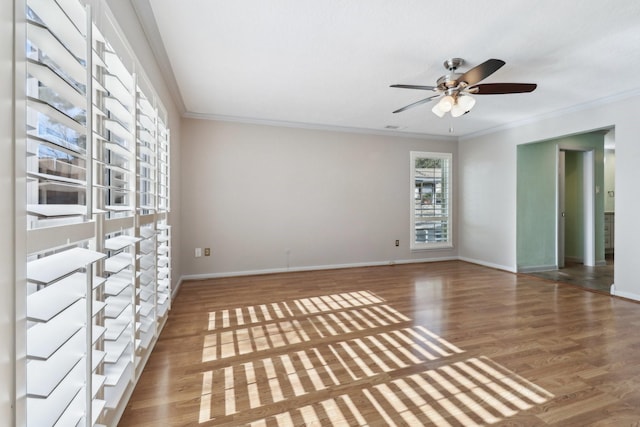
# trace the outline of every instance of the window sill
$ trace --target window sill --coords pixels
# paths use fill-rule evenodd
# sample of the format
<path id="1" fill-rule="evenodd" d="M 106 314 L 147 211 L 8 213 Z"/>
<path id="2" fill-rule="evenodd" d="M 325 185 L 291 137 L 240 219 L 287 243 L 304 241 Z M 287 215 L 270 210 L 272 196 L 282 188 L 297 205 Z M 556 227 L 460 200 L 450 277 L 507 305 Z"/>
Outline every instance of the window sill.
<path id="1" fill-rule="evenodd" d="M 412 247 L 410 249 L 411 252 L 421 252 L 426 251 L 441 250 L 452 249 L 454 248 L 453 244 L 449 243 L 444 243 L 442 244 L 433 244 L 428 246 Z"/>

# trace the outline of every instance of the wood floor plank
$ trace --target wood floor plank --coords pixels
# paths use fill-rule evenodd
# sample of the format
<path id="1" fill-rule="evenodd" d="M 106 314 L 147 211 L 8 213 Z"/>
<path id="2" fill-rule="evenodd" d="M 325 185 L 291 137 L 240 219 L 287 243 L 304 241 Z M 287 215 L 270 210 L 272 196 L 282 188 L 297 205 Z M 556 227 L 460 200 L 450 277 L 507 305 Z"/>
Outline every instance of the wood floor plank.
<path id="1" fill-rule="evenodd" d="M 631 425 L 640 423 L 640 364 L 630 362 L 640 344 L 636 303 L 529 276 L 513 274 L 458 261 L 225 278 L 184 283 L 172 307 L 169 318 L 122 417 L 119 426 L 359 426 L 580 425 Z"/>

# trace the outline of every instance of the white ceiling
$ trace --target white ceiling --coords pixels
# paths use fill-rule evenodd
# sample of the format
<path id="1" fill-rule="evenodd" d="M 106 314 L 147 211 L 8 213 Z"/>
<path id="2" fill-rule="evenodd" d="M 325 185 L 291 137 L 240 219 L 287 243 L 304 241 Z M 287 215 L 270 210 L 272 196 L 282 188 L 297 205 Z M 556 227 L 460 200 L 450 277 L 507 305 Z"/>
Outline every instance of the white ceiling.
<path id="1" fill-rule="evenodd" d="M 433 135 L 469 135 L 564 110 L 639 91 L 640 80 L 640 0 L 485 0 L 460 0 L 450 3 L 422 0 L 135 0 L 135 6 L 156 54 L 181 100 L 187 116 L 332 128 L 353 128 L 379 132 L 389 125 L 400 127 L 400 132 Z M 538 88 L 530 94 L 478 95 L 476 106 L 469 114 L 456 118 L 434 116 L 431 102 L 394 115 L 392 111 L 428 96 L 429 92 L 388 87 L 393 83 L 432 85 L 446 72 L 442 62 L 451 56 L 465 59 L 462 72 L 491 58 L 506 60 L 506 65 L 482 82 L 538 83 Z"/>

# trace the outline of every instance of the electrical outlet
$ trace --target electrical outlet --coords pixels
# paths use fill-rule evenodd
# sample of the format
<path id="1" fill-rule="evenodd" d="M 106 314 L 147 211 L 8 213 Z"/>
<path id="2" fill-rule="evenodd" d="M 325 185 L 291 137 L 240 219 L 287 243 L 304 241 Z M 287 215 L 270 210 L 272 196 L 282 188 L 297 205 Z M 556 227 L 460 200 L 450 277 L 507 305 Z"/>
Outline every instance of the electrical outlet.
<path id="1" fill-rule="evenodd" d="M 399 240 L 395 240 L 395 246 L 398 247 L 399 245 Z"/>
<path id="2" fill-rule="evenodd" d="M 201 257 L 202 255 L 202 249 L 200 248 L 195 248 L 195 257 Z"/>
<path id="3" fill-rule="evenodd" d="M 210 256 L 211 254 L 211 249 L 209 248 L 204 248 L 204 256 Z"/>

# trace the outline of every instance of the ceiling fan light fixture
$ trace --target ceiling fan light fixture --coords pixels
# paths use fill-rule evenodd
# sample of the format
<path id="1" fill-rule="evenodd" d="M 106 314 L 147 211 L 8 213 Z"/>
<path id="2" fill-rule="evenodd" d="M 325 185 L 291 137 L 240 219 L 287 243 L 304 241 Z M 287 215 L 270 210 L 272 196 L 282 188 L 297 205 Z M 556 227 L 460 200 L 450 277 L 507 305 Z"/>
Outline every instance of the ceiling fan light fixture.
<path id="1" fill-rule="evenodd" d="M 472 109 L 476 102 L 476 100 L 472 97 L 468 95 L 460 95 L 457 99 L 457 104 L 466 112 L 470 111 Z"/>
<path id="2" fill-rule="evenodd" d="M 455 99 L 450 95 L 446 95 L 448 96 L 443 97 L 438 104 L 440 109 L 445 113 L 451 111 L 452 108 L 455 104 Z"/>
<path id="3" fill-rule="evenodd" d="M 432 112 L 436 115 L 441 118 L 447 113 L 440 108 L 440 103 L 437 103 L 437 105 L 436 103 L 432 109 Z"/>
<path id="4" fill-rule="evenodd" d="M 459 103 L 457 103 L 452 107 L 451 112 L 451 116 L 454 117 L 459 117 L 466 113 L 469 110 L 465 110 Z"/>

